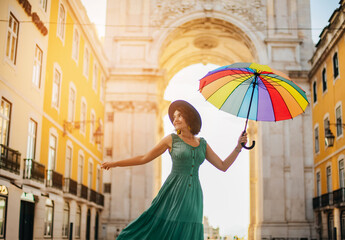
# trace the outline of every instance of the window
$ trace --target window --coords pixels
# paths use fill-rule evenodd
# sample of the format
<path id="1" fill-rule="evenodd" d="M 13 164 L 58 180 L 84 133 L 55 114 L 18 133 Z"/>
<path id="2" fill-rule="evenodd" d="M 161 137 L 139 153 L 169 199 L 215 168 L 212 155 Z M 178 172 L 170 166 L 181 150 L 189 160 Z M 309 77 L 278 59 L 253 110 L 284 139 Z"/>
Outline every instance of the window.
<path id="1" fill-rule="evenodd" d="M 330 128 L 329 124 L 329 120 L 328 117 L 324 119 L 324 133 L 326 137 L 326 135 L 327 133 Z M 328 144 L 327 139 L 325 138 L 325 145 L 327 148 Z"/>
<path id="2" fill-rule="evenodd" d="M 69 219 L 70 211 L 69 204 L 66 202 L 64 203 L 63 216 L 62 233 L 62 237 L 65 238 L 66 238 L 70 235 L 68 234 L 69 232 Z"/>
<path id="3" fill-rule="evenodd" d="M 18 41 L 19 23 L 12 13 L 10 13 L 9 20 L 7 36 L 6 55 L 7 58 L 11 63 L 16 64 L 16 58 Z"/>
<path id="4" fill-rule="evenodd" d="M 337 137 L 341 136 L 343 134 L 343 130 L 342 117 L 341 105 L 339 105 L 336 109 L 336 125 Z"/>
<path id="5" fill-rule="evenodd" d="M 102 75 L 101 79 L 100 88 L 100 99 L 103 103 L 104 101 L 104 97 L 105 83 L 105 79 Z"/>
<path id="6" fill-rule="evenodd" d="M 71 172 L 72 156 L 72 150 L 71 146 L 67 146 L 66 149 L 66 155 L 65 172 L 65 178 L 70 178 L 71 176 Z"/>
<path id="7" fill-rule="evenodd" d="M 60 3 L 58 16 L 57 29 L 57 35 L 61 38 L 59 39 L 64 40 L 65 30 L 65 21 L 66 15 L 64 6 L 61 4 Z"/>
<path id="8" fill-rule="evenodd" d="M 50 134 L 49 143 L 49 148 L 48 165 L 48 170 L 54 170 L 55 168 L 56 157 L 57 137 L 52 134 Z"/>
<path id="9" fill-rule="evenodd" d="M 94 64 L 93 73 L 93 79 L 92 86 L 95 91 L 97 91 L 97 83 L 98 69 L 96 64 Z"/>
<path id="10" fill-rule="evenodd" d="M 112 148 L 106 148 L 106 150 L 105 148 L 106 156 L 112 157 Z"/>
<path id="11" fill-rule="evenodd" d="M 78 183 L 81 184 L 82 184 L 83 176 L 83 171 L 84 159 L 83 155 L 79 155 L 78 166 Z"/>
<path id="12" fill-rule="evenodd" d="M 95 129 L 95 114 L 92 110 L 91 114 L 90 125 L 90 142 L 94 143 L 95 141 L 94 135 Z"/>
<path id="13" fill-rule="evenodd" d="M 2 144 L 6 146 L 8 146 L 9 134 L 10 123 L 11 111 L 11 107 L 12 107 L 11 103 L 6 100 L 7 99 L 2 98 L 1 100 L 0 111 L 0 144 Z"/>
<path id="14" fill-rule="evenodd" d="M 38 88 L 40 88 L 41 79 L 42 63 L 43 52 L 42 51 L 38 46 L 39 45 L 36 45 L 35 52 L 34 60 L 33 71 L 32 81 L 34 85 Z"/>
<path id="15" fill-rule="evenodd" d="M 314 81 L 313 84 L 313 102 L 316 103 L 317 101 L 317 88 L 316 81 Z"/>
<path id="16" fill-rule="evenodd" d="M 32 119 L 29 120 L 28 134 L 27 151 L 26 158 L 29 159 L 35 159 L 36 138 L 37 134 L 37 123 Z"/>
<path id="17" fill-rule="evenodd" d="M 80 120 L 81 124 L 80 127 L 80 131 L 83 133 L 85 133 L 86 129 L 86 121 L 87 109 L 85 101 L 82 100 L 81 105 L 81 113 Z"/>
<path id="18" fill-rule="evenodd" d="M 89 52 L 87 47 L 85 47 L 84 54 L 83 70 L 83 74 L 88 78 L 89 70 Z"/>
<path id="19" fill-rule="evenodd" d="M 79 50 L 79 33 L 77 29 L 75 27 L 74 32 L 73 38 L 72 53 L 72 58 L 77 62 L 78 62 Z"/>
<path id="20" fill-rule="evenodd" d="M 317 172 L 316 175 L 316 184 L 317 190 L 316 188 L 317 192 L 317 196 L 321 196 L 321 179 L 320 172 Z"/>
<path id="21" fill-rule="evenodd" d="M 331 170 L 331 166 L 329 166 L 326 168 L 327 178 L 327 191 L 328 193 L 332 192 L 332 181 Z"/>
<path id="22" fill-rule="evenodd" d="M 93 170 L 93 164 L 90 160 L 89 164 L 88 175 L 88 186 L 90 190 L 92 188 L 92 184 Z"/>
<path id="23" fill-rule="evenodd" d="M 69 122 L 73 122 L 75 119 L 75 109 L 76 95 L 75 90 L 71 87 L 70 86 L 69 96 L 68 113 L 68 120 Z"/>
<path id="24" fill-rule="evenodd" d="M 53 87 L 52 98 L 52 104 L 55 108 L 59 108 L 60 94 L 60 88 L 61 78 L 61 74 L 58 69 L 55 68 L 54 71 Z"/>
<path id="25" fill-rule="evenodd" d="M 324 93 L 327 89 L 327 78 L 326 73 L 326 69 L 325 67 L 322 71 L 322 85 L 323 91 Z"/>
<path id="26" fill-rule="evenodd" d="M 333 76 L 335 80 L 337 78 L 339 74 L 339 67 L 338 60 L 338 56 L 337 51 L 333 56 Z"/>
<path id="27" fill-rule="evenodd" d="M 44 237 L 52 237 L 53 235 L 53 212 L 54 208 L 53 201 L 49 199 L 46 200 L 45 209 L 44 226 Z"/>
<path id="28" fill-rule="evenodd" d="M 0 197 L 0 238 L 5 238 L 6 218 L 7 202 L 7 197 L 1 196 Z"/>
<path id="29" fill-rule="evenodd" d="M 75 236 L 76 238 L 80 238 L 80 234 L 81 222 L 81 208 L 78 204 L 76 212 L 75 227 Z"/>
<path id="30" fill-rule="evenodd" d="M 344 159 L 341 159 L 339 162 L 339 184 L 340 188 L 344 188 L 345 187 L 345 183 L 344 180 L 345 182 L 344 176 L 345 178 L 344 173 Z"/>
<path id="31" fill-rule="evenodd" d="M 47 10 L 47 0 L 40 0 L 40 4 L 42 8 L 46 13 Z"/>
<path id="32" fill-rule="evenodd" d="M 318 153 L 319 151 L 319 129 L 317 126 L 314 130 L 315 139 L 314 137 L 315 145 L 315 153 Z"/>

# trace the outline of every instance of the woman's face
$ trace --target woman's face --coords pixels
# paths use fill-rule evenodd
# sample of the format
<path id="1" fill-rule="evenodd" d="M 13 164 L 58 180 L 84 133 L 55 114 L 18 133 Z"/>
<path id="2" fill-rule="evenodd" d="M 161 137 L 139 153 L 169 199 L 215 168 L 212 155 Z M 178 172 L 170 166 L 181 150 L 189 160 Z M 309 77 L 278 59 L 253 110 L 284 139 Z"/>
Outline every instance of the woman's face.
<path id="1" fill-rule="evenodd" d="M 180 130 L 184 128 L 187 128 L 187 124 L 185 120 L 182 115 L 182 113 L 178 110 L 177 109 L 174 113 L 173 118 L 173 124 L 176 130 Z"/>

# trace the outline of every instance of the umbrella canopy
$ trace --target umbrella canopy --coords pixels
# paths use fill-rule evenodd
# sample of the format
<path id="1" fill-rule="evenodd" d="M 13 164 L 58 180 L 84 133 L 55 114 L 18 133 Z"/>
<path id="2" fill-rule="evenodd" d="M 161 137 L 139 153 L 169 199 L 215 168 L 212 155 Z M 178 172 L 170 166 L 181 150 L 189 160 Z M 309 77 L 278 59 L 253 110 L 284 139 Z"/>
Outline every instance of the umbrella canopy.
<path id="1" fill-rule="evenodd" d="M 254 63 L 235 63 L 230 65 L 224 66 L 211 71 L 200 80 L 199 87 L 199 91 L 205 98 L 209 102 L 219 109 L 239 117 L 247 118 L 244 132 L 246 130 L 248 119 L 259 121 L 279 121 L 293 118 L 304 112 L 308 104 L 306 93 L 284 73 L 273 69 L 266 65 L 262 65 Z"/>

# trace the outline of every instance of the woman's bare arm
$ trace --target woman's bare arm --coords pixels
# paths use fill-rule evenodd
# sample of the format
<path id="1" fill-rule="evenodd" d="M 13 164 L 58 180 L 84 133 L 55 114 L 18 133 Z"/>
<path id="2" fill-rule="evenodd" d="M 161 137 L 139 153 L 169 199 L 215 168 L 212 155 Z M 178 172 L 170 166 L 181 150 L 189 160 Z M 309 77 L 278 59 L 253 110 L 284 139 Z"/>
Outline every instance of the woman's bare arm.
<path id="1" fill-rule="evenodd" d="M 241 142 L 242 143 L 246 143 L 247 141 L 247 134 L 246 132 L 243 136 L 242 133 L 240 137 L 239 137 L 237 146 L 235 148 L 227 158 L 223 161 L 220 158 L 212 149 L 207 143 L 206 152 L 206 159 L 213 165 L 220 170 L 225 172 L 233 163 L 236 159 L 242 148 Z"/>
<path id="2" fill-rule="evenodd" d="M 164 137 L 154 148 L 147 153 L 146 154 L 137 156 L 123 160 L 117 161 L 109 161 L 102 163 L 101 168 L 108 170 L 109 168 L 116 167 L 122 167 L 140 165 L 147 163 L 151 161 L 159 156 L 164 153 L 167 149 L 171 149 L 172 145 L 172 139 L 171 135 Z"/>

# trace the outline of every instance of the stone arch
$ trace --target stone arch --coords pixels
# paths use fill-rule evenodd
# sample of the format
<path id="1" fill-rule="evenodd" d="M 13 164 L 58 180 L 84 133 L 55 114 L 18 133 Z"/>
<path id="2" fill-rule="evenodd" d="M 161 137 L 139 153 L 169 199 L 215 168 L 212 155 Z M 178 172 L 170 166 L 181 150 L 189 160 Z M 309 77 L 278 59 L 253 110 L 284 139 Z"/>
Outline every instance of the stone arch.
<path id="1" fill-rule="evenodd" d="M 113 151 L 112 159 L 117 160 L 140 154 L 150 149 L 163 134 L 162 118 L 166 113 L 169 103 L 163 100 L 164 91 L 171 78 L 180 70 L 194 63 L 212 63 L 222 65 L 240 61 L 254 61 L 271 66 L 286 73 L 309 93 L 309 88 L 307 75 L 308 65 L 307 61 L 312 52 L 311 33 L 307 30 L 310 25 L 309 0 L 233 0 L 229 1 L 215 0 L 186 0 L 182 1 L 170 0 L 121 0 L 107 2 L 107 26 L 105 41 L 105 46 L 110 62 L 110 76 L 107 82 L 107 90 L 106 115 L 111 117 L 105 123 L 105 136 L 104 147 Z M 250 156 L 250 205 L 251 209 L 248 239 L 277 238 L 313 238 L 314 234 L 312 223 L 313 215 L 311 205 L 313 178 L 310 144 L 306 139 L 311 139 L 312 131 L 308 124 L 311 120 L 309 109 L 305 114 L 291 121 L 271 124 L 251 122 L 249 126 L 251 136 L 255 136 L 258 144 Z M 105 219 L 114 235 L 117 229 L 121 229 L 148 207 L 160 184 L 160 165 L 157 161 L 140 168 L 113 169 L 106 179 L 113 184 L 108 206 L 104 211 Z M 299 139 L 291 135 L 299 129 Z M 227 46 L 229 39 L 234 46 Z M 241 49 L 240 53 L 236 53 L 235 49 Z"/>

